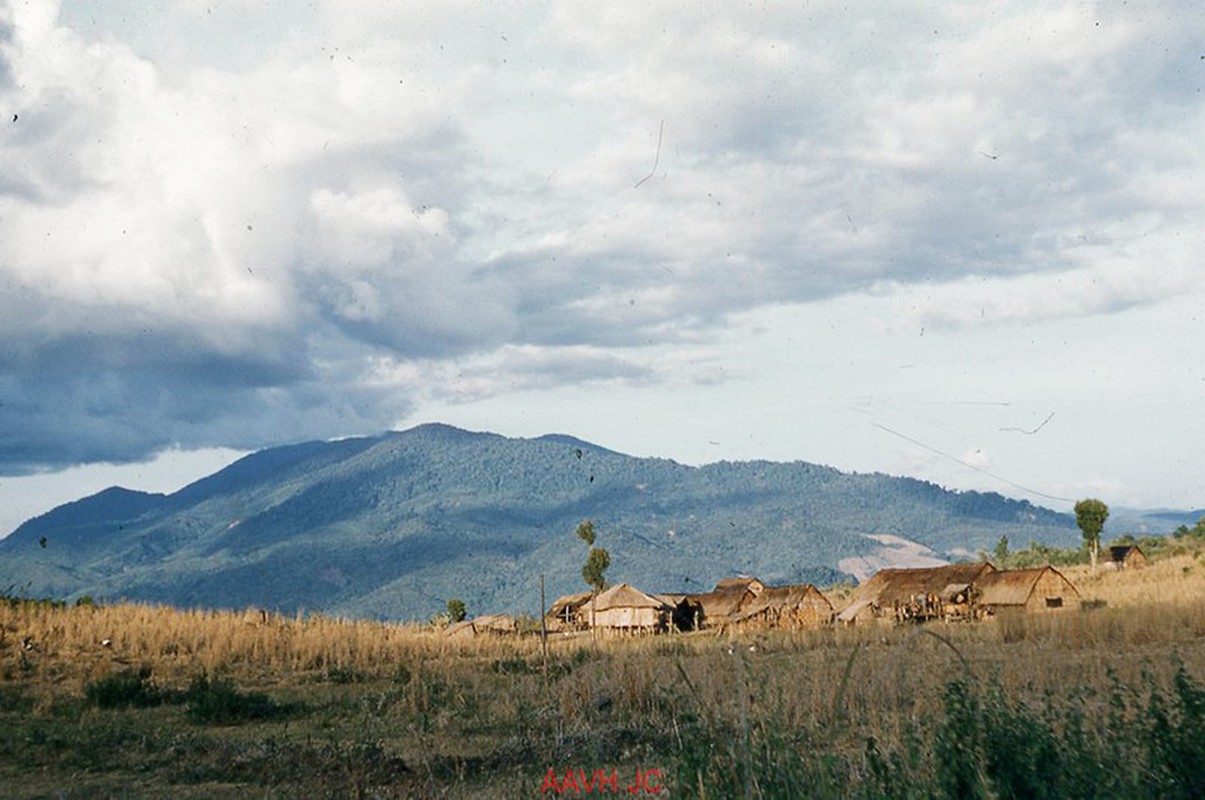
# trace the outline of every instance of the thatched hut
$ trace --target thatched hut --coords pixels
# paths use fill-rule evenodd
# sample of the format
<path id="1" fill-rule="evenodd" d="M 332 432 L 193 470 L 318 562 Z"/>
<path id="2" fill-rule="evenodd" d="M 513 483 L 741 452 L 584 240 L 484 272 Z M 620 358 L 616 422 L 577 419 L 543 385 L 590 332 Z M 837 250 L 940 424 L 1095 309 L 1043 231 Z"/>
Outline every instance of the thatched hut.
<path id="1" fill-rule="evenodd" d="M 589 627 L 589 602 L 592 593 L 587 591 L 558 597 L 553 603 L 546 615 L 546 621 L 550 630 L 581 630 Z"/>
<path id="2" fill-rule="evenodd" d="M 1072 583 L 1057 570 L 1049 566 L 1038 568 L 1002 571 L 984 575 L 976 584 L 978 591 L 977 604 L 982 613 L 988 616 L 1010 611 L 1031 613 L 1063 609 L 1079 609 L 1081 600 L 1080 595 Z"/>
<path id="3" fill-rule="evenodd" d="M 509 635 L 518 633 L 517 621 L 512 617 L 504 615 L 483 615 L 451 625 L 443 631 L 447 637 L 464 638 L 483 635 Z"/>
<path id="4" fill-rule="evenodd" d="M 1141 549 L 1136 545 L 1114 545 L 1109 548 L 1109 559 L 1104 563 L 1115 569 L 1141 569 L 1147 566 L 1148 559 Z"/>
<path id="5" fill-rule="evenodd" d="M 876 620 L 874 603 L 871 599 L 853 600 L 835 616 L 836 621 L 848 625 L 854 625 L 867 622 L 872 622 Z"/>
<path id="6" fill-rule="evenodd" d="M 837 618 L 849 622 L 871 618 L 886 622 L 922 621 L 932 619 L 946 619 L 969 618 L 974 615 L 976 584 L 983 576 L 996 571 L 990 563 L 982 562 L 941 565 L 936 567 L 883 569 L 857 587 L 851 597 L 851 601 Z M 846 614 L 854 605 L 858 607 L 855 613 Z"/>
<path id="7" fill-rule="evenodd" d="M 765 584 L 755 577 L 742 576 L 721 579 L 715 586 L 714 591 L 719 592 L 743 592 L 748 591 L 755 597 L 767 588 Z"/>
<path id="8" fill-rule="evenodd" d="M 670 594 L 658 593 L 651 596 L 663 602 L 671 609 L 670 616 L 670 623 L 674 630 L 683 632 L 696 630 L 701 626 L 702 614 L 702 607 L 688 594 Z"/>
<path id="9" fill-rule="evenodd" d="M 698 628 L 723 628 L 732 623 L 744 606 L 754 598 L 749 592 L 713 592 L 691 595 L 689 599 L 699 608 Z"/>
<path id="10" fill-rule="evenodd" d="M 724 578 L 718 582 L 714 590 L 708 593 L 687 595 L 688 600 L 699 609 L 698 627 L 721 629 L 733 623 L 766 588 L 759 579 L 746 577 Z"/>
<path id="11" fill-rule="evenodd" d="M 744 629 L 815 629 L 831 621 L 833 617 L 833 605 L 813 584 L 767 587 L 733 618 L 736 627 Z"/>
<path id="12" fill-rule="evenodd" d="M 594 626 L 599 629 L 629 632 L 652 632 L 667 629 L 673 609 L 668 604 L 625 583 L 621 583 L 608 589 L 597 596 L 592 603 L 588 601 L 583 610 L 590 615 Z"/>

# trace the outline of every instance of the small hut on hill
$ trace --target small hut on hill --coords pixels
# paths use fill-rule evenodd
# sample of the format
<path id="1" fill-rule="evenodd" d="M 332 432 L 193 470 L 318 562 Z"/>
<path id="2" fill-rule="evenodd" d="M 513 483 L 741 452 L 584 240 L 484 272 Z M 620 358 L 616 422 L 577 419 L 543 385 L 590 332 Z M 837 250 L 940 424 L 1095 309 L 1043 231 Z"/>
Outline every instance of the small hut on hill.
<path id="1" fill-rule="evenodd" d="M 698 609 L 697 629 L 714 629 L 723 628 L 730 624 L 740 612 L 742 605 L 752 600 L 752 595 L 748 593 L 736 592 L 714 592 L 690 595 L 689 599 Z"/>
<path id="2" fill-rule="evenodd" d="M 931 619 L 947 619 L 970 618 L 974 615 L 976 584 L 985 575 L 996 571 L 990 563 L 982 562 L 941 565 L 936 567 L 883 569 L 856 588 L 847 607 L 838 616 L 839 620 L 850 623 L 871 618 L 886 622 L 924 621 Z"/>
<path id="3" fill-rule="evenodd" d="M 444 630 L 445 635 L 453 638 L 470 637 L 484 635 L 510 635 L 518 632 L 518 625 L 514 618 L 504 615 L 483 615 L 451 625 Z"/>
<path id="4" fill-rule="evenodd" d="M 699 609 L 698 628 L 721 629 L 727 627 L 765 590 L 765 585 L 759 579 L 746 577 L 724 578 L 718 582 L 714 590 L 710 593 L 686 595 L 687 599 Z"/>
<path id="5" fill-rule="evenodd" d="M 589 600 L 584 607 L 585 613 L 591 615 L 595 628 L 625 632 L 653 632 L 667 629 L 673 610 L 668 604 L 625 583 L 621 583 L 606 590 L 596 597 L 591 611 Z"/>
<path id="6" fill-rule="evenodd" d="M 1047 566 L 1039 568 L 1002 571 L 984 575 L 977 583 L 979 608 L 984 615 L 991 616 L 1003 612 L 1041 612 L 1059 609 L 1078 609 L 1080 605 L 1080 596 L 1073 584 L 1055 568 Z"/>
<path id="7" fill-rule="evenodd" d="M 587 591 L 558 597 L 553 603 L 546 616 L 547 624 L 551 630 L 581 630 L 589 627 L 589 601 L 592 593 Z"/>
<path id="8" fill-rule="evenodd" d="M 1114 545 L 1109 548 L 1109 560 L 1105 563 L 1115 569 L 1140 569 L 1147 566 L 1148 559 L 1141 549 L 1136 545 Z"/>
<path id="9" fill-rule="evenodd" d="M 651 596 L 665 603 L 671 610 L 670 619 L 673 629 L 682 632 L 696 630 L 701 626 L 702 612 L 702 607 L 687 594 L 668 594 L 658 593 Z"/>
<path id="10" fill-rule="evenodd" d="M 833 606 L 813 584 L 767 587 L 734 617 L 734 624 L 741 629 L 815 629 L 831 621 L 833 616 Z"/>
<path id="11" fill-rule="evenodd" d="M 714 592 L 742 592 L 747 591 L 756 596 L 766 589 L 765 584 L 755 577 L 743 576 L 722 579 L 715 585 Z"/>
<path id="12" fill-rule="evenodd" d="M 856 600 L 855 599 L 842 609 L 835 617 L 835 621 L 849 625 L 854 625 L 866 622 L 872 622 L 876 620 L 875 607 L 871 599 Z"/>

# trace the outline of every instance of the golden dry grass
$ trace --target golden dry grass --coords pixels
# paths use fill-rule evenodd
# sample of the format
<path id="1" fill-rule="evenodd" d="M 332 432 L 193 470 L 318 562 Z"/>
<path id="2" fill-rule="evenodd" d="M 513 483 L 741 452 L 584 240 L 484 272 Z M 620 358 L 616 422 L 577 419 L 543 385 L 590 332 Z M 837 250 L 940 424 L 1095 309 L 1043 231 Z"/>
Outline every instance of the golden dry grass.
<path id="1" fill-rule="evenodd" d="M 258 611 L 243 612 L 188 610 L 141 604 L 64 608 L 42 603 L 0 603 L 0 675 L 10 680 L 17 674 L 39 683 L 78 685 L 132 665 L 147 665 L 165 680 L 185 680 L 199 672 L 236 674 L 246 680 L 286 681 L 305 674 L 351 671 L 375 677 L 393 674 L 400 664 L 455 658 L 494 657 L 530 653 L 538 646 L 531 640 L 487 638 L 452 640 L 427 626 L 338 619 L 315 615 L 294 618 L 270 615 L 264 620 Z M 24 649 L 23 642 L 30 641 L 32 649 Z"/>
<path id="2" fill-rule="evenodd" d="M 1110 570 L 1099 567 L 1094 577 L 1089 566 L 1084 565 L 1062 568 L 1061 572 L 1076 585 L 1084 599 L 1105 600 L 1110 607 L 1127 608 L 1170 605 L 1174 606 L 1189 605 L 1199 602 L 1205 595 L 1205 551 L 1198 550 L 1194 553 L 1173 556 L 1154 561 L 1143 569 Z"/>
<path id="3" fill-rule="evenodd" d="M 450 638 L 428 627 L 325 618 L 296 618 L 132 605 L 67 608 L 31 603 L 0 603 L 0 700 L 8 689 L 33 700 L 33 721 L 53 719 L 64 702 L 78 702 L 88 684 L 110 675 L 149 666 L 158 685 L 181 687 L 203 671 L 311 708 L 286 737 L 272 724 L 213 736 L 244 758 L 269 746 L 307 747 L 318 736 L 346 760 L 366 746 L 413 766 L 412 780 L 379 796 L 502 796 L 519 790 L 534 797 L 546 767 L 664 764 L 668 753 L 690 752 L 684 731 L 699 726 L 749 764 L 760 756 L 741 747 L 767 747 L 785 732 L 820 740 L 791 740 L 793 748 L 824 748 L 855 763 L 870 736 L 886 748 L 904 748 L 918 726 L 941 715 L 951 680 L 998 688 L 1023 702 L 1086 692 L 1088 721 L 1106 719 L 1110 691 L 1168 687 L 1181 664 L 1198 681 L 1205 681 L 1205 565 L 1195 556 L 1176 556 L 1139 571 L 1088 576 L 1073 568 L 1065 571 L 1087 599 L 1107 601 L 1103 608 L 963 623 L 900 627 L 825 628 L 819 631 L 552 640 L 546 672 L 538 637 Z M 49 793 L 61 776 L 52 770 L 27 796 Z M 170 710 L 144 712 L 169 730 L 178 723 Z M 265 797 L 285 779 L 264 767 Z M 704 785 L 682 793 L 708 797 Z M 151 797 L 166 785 L 152 778 Z M 0 778 L 27 773 L 0 769 Z"/>
<path id="4" fill-rule="evenodd" d="M 198 672 L 235 675 L 248 683 L 287 683 L 313 674 L 352 673 L 365 677 L 387 677 L 403 665 L 519 659 L 539 660 L 539 637 L 483 636 L 453 639 L 428 626 L 336 619 L 317 615 L 292 617 L 246 612 L 187 610 L 139 604 L 66 608 L 37 603 L 0 603 L 0 679 L 78 691 L 85 683 L 126 668 L 146 665 L 165 683 L 183 683 Z M 859 647 L 858 664 L 871 661 L 874 650 L 884 648 L 907 661 L 921 647 L 979 662 L 999 662 L 1002 649 L 1021 642 L 1045 654 L 1109 650 L 1119 653 L 1140 653 L 1146 647 L 1193 649 L 1205 636 L 1205 566 L 1199 556 L 1182 555 L 1155 562 L 1144 570 L 1090 574 L 1085 566 L 1064 570 L 1086 600 L 1105 601 L 1105 607 L 1081 613 L 1056 613 L 936 627 L 949 646 L 928 635 L 917 645 L 914 629 L 862 628 L 790 633 L 753 633 L 740 636 L 705 634 L 594 640 L 587 636 L 549 642 L 554 659 L 583 648 L 637 662 L 645 656 L 685 658 L 699 664 L 733 646 L 765 662 L 783 651 L 796 659 L 818 657 L 806 671 L 822 684 L 833 684 L 832 659 Z M 21 647 L 27 639 L 33 650 Z"/>

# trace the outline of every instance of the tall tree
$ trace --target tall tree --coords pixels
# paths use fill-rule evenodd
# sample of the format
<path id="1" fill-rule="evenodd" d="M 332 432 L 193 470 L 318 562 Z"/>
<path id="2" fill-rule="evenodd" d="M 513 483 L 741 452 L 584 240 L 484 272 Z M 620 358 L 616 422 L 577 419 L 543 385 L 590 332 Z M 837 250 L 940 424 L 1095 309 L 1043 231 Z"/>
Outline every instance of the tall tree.
<path id="1" fill-rule="evenodd" d="M 592 520 L 586 520 L 578 526 L 574 534 L 588 546 L 587 557 L 582 569 L 582 576 L 586 583 L 592 588 L 591 605 L 591 628 L 594 629 L 595 603 L 596 596 L 605 588 L 605 571 L 610 565 L 610 555 L 606 549 L 593 546 L 596 539 L 596 531 Z"/>
<path id="2" fill-rule="evenodd" d="M 586 520 L 579 525 L 574 534 L 585 543 L 588 547 L 592 547 L 595 541 L 596 535 L 593 520 Z"/>
<path id="3" fill-rule="evenodd" d="M 1109 510 L 1106 504 L 1099 499 L 1089 498 L 1077 502 L 1074 507 L 1077 523 L 1090 554 L 1092 575 L 1096 575 L 1096 570 L 1101 532 L 1109 514 Z"/>
<path id="4" fill-rule="evenodd" d="M 585 564 L 582 569 L 583 578 L 592 588 L 595 594 L 600 593 L 605 586 L 605 571 L 610 565 L 610 559 L 609 552 L 605 549 L 592 547 L 589 551 Z"/>

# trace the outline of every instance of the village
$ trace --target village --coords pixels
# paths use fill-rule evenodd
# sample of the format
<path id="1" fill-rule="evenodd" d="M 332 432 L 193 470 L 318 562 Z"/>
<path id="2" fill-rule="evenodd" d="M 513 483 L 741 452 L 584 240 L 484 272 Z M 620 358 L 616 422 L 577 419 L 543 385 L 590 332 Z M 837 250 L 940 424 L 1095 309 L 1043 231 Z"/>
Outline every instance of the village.
<path id="1" fill-rule="evenodd" d="M 711 631 L 716 633 L 770 630 L 814 630 L 828 625 L 901 624 L 929 622 L 976 622 L 1010 614 L 1042 614 L 1075 611 L 1085 607 L 1078 590 L 1060 571 L 1049 565 L 1034 568 L 1001 570 L 986 561 L 926 567 L 882 569 L 857 585 L 848 597 L 836 602 L 813 584 L 770 586 L 750 575 L 721 579 L 711 592 L 694 594 L 647 592 L 626 583 L 615 584 L 601 592 L 581 592 L 556 598 L 544 615 L 539 630 L 549 635 L 565 637 L 588 633 L 611 635 L 644 635 Z M 451 636 L 519 634 L 525 628 L 515 618 L 504 615 L 485 615 L 448 626 L 446 633 Z M 1141 569 L 1147 564 L 1146 555 L 1134 544 L 1105 549 L 1102 570 Z"/>
<path id="2" fill-rule="evenodd" d="M 538 617 L 482 616 L 455 624 L 389 622 L 253 609 L 185 609 L 128 602 L 78 604 L 11 597 L 0 605 L 0 722 L 10 732 L 0 764 L 0 795 L 34 799 L 86 781 L 82 796 L 106 796 L 110 787 L 149 786 L 146 796 L 177 798 L 315 796 L 436 797 L 541 797 L 659 787 L 673 797 L 1200 797 L 1201 657 L 1205 644 L 1205 531 L 1204 523 L 1192 535 L 1131 548 L 1102 548 L 1097 565 L 1019 556 L 919 568 L 884 568 L 859 583 L 810 585 L 732 575 L 691 594 L 657 593 L 618 569 L 614 585 L 552 599 Z M 971 790 L 940 793 L 949 772 L 980 777 Z M 1129 773 L 1097 767 L 1118 749 L 1136 762 Z M 761 794 L 744 794 L 742 771 L 762 782 Z"/>

